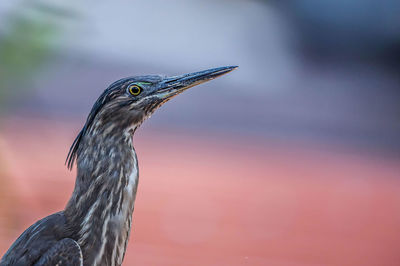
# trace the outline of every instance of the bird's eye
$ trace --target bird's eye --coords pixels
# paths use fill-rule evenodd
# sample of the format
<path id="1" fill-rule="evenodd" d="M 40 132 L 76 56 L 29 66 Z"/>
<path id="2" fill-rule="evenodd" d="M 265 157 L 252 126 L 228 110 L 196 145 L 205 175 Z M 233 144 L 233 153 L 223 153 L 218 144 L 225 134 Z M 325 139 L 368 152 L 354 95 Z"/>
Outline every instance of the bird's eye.
<path id="1" fill-rule="evenodd" d="M 128 89 L 129 93 L 134 96 L 138 96 L 142 91 L 142 88 L 140 86 L 136 85 L 130 85 Z"/>

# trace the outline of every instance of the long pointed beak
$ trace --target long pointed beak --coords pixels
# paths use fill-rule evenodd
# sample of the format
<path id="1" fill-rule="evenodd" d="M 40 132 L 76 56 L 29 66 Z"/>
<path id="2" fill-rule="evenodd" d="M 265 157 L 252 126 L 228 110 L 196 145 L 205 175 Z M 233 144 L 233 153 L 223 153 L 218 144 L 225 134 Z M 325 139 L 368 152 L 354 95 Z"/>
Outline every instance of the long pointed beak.
<path id="1" fill-rule="evenodd" d="M 165 78 L 161 83 L 161 85 L 155 93 L 159 98 L 165 99 L 173 97 L 187 89 L 205 82 L 216 78 L 225 74 L 237 68 L 239 66 L 226 66 L 224 67 L 215 68 L 197 72 L 170 77 Z"/>

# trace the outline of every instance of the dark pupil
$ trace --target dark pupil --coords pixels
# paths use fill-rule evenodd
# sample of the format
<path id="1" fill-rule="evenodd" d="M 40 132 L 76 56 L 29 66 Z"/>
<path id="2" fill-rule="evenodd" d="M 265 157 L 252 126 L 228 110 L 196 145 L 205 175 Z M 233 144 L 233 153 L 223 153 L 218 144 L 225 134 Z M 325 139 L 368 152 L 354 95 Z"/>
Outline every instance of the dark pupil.
<path id="1" fill-rule="evenodd" d="M 131 89 L 132 93 L 135 94 L 139 93 L 139 88 L 137 86 L 133 86 Z"/>

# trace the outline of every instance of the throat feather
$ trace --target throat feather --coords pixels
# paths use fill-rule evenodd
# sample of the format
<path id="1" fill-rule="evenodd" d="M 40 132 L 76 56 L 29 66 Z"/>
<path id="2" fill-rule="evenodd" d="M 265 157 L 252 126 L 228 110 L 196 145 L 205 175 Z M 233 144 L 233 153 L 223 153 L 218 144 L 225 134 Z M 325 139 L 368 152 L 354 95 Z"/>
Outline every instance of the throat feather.
<path id="1" fill-rule="evenodd" d="M 98 152 L 101 160 L 93 156 L 89 157 L 84 154 L 78 157 L 78 174 L 74 192 L 65 210 L 66 215 L 72 224 L 80 224 L 75 233 L 77 241 L 81 247 L 85 265 L 120 265 L 122 262 L 130 233 L 132 216 L 138 183 L 138 166 L 137 157 L 132 145 L 132 137 L 128 139 L 124 137 L 123 145 L 115 145 L 115 139 L 113 139 L 114 145 L 103 145 L 102 152 Z M 96 145 L 90 146 L 86 149 L 96 149 Z M 93 140 L 89 143 L 96 144 L 97 140 Z M 94 152 L 89 152 L 85 154 L 97 154 Z M 103 140 L 103 144 L 108 142 Z M 110 155 L 104 157 L 103 154 Z"/>

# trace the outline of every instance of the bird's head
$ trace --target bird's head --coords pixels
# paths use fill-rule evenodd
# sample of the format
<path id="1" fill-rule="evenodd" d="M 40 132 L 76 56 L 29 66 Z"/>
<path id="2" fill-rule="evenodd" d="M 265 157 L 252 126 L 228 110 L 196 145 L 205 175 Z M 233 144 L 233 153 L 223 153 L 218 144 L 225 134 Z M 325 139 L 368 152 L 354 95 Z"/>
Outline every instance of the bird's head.
<path id="1" fill-rule="evenodd" d="M 102 134 L 103 136 L 120 134 L 122 136 L 128 134 L 132 134 L 146 118 L 150 117 L 152 113 L 164 103 L 189 88 L 218 77 L 235 69 L 238 66 L 226 66 L 182 75 L 169 77 L 160 75 L 151 75 L 130 77 L 121 79 L 111 84 L 101 95 L 95 103 L 91 111 L 83 128 L 72 145 L 67 158 L 68 167 L 72 168 L 75 159 L 76 159 L 80 144 L 85 137 Z"/>

